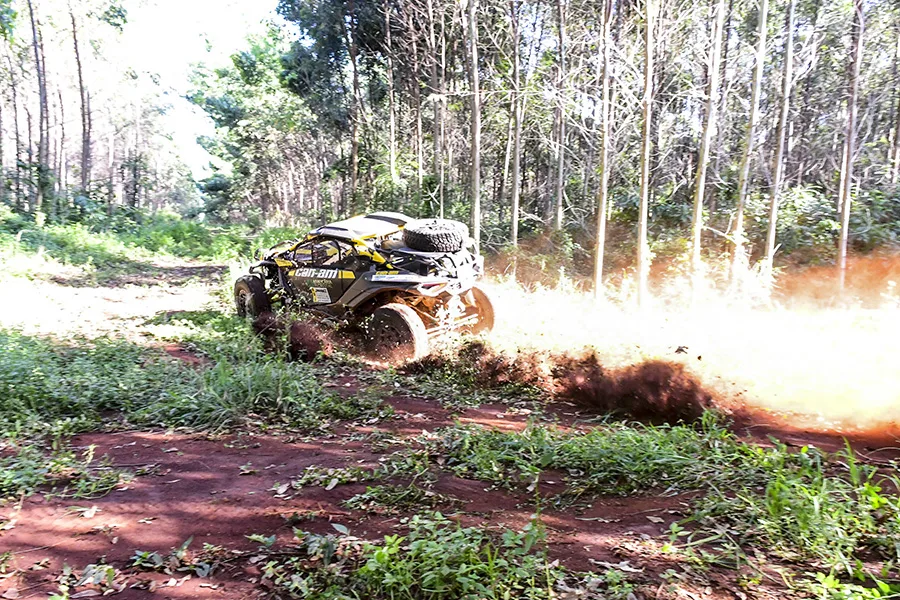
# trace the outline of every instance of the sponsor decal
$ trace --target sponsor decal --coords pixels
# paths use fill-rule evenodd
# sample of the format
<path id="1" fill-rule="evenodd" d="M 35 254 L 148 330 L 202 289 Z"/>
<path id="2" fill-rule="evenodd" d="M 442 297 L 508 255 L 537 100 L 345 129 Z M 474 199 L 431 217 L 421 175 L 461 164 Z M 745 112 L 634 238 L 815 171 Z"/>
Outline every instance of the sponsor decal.
<path id="1" fill-rule="evenodd" d="M 315 287 L 310 289 L 312 295 L 313 303 L 317 304 L 322 303 L 328 304 L 332 302 L 328 289 Z"/>
<path id="2" fill-rule="evenodd" d="M 377 273 L 372 276 L 372 281 L 407 281 L 412 280 L 416 278 L 416 276 L 407 274 L 385 274 Z"/>
<path id="3" fill-rule="evenodd" d="M 336 279 L 339 275 L 339 271 L 336 269 L 325 269 L 303 268 L 301 269 L 297 269 L 294 275 L 297 277 L 305 278 Z"/>

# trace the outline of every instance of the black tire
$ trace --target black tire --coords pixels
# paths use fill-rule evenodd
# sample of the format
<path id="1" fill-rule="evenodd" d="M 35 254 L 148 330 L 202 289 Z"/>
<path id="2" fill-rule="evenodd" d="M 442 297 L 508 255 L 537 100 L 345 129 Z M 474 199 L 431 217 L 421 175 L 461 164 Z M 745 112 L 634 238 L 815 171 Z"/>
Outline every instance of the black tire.
<path id="1" fill-rule="evenodd" d="M 457 252 L 462 249 L 465 240 L 468 236 L 468 229 L 465 224 L 447 219 L 430 219 L 407 224 L 403 231 L 403 242 L 411 249 L 423 252 Z"/>
<path id="2" fill-rule="evenodd" d="M 249 316 L 254 318 L 265 312 L 271 311 L 271 303 L 265 288 L 263 280 L 258 275 L 246 275 L 241 277 L 235 282 L 234 289 L 234 298 L 238 316 L 243 317 Z"/>
<path id="3" fill-rule="evenodd" d="M 466 316 L 477 315 L 477 322 L 473 325 L 467 326 L 466 331 L 476 334 L 484 332 L 489 332 L 493 329 L 495 321 L 495 316 L 493 303 L 489 295 L 482 289 L 476 286 L 472 288 L 466 298 L 468 306 L 467 305 Z"/>
<path id="4" fill-rule="evenodd" d="M 374 311 L 368 330 L 368 350 L 371 357 L 377 360 L 388 362 L 393 362 L 418 359 L 428 355 L 428 340 L 425 326 L 421 319 L 412 308 L 403 304 L 391 303 L 380 307 Z"/>

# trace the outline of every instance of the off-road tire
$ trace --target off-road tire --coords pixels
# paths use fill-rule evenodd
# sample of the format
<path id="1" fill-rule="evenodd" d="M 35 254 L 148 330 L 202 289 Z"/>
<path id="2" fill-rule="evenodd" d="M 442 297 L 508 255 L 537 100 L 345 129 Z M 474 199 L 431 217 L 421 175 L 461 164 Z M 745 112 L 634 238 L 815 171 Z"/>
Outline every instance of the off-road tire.
<path id="1" fill-rule="evenodd" d="M 468 236 L 468 229 L 465 224 L 447 219 L 430 219 L 407 224 L 403 231 L 403 241 L 409 249 L 425 252 L 457 252 L 462 249 L 465 240 Z"/>
<path id="2" fill-rule="evenodd" d="M 234 289 L 234 300 L 238 316 L 243 317 L 249 316 L 254 318 L 265 312 L 271 311 L 271 303 L 266 291 L 262 278 L 256 275 L 246 275 L 241 277 L 235 282 Z"/>
<path id="3" fill-rule="evenodd" d="M 395 362 L 419 359 L 428 354 L 428 339 L 424 323 L 412 308 L 403 304 L 395 303 L 389 303 L 376 309 L 368 326 L 368 335 L 367 350 L 372 358 L 386 362 Z"/>
<path id="4" fill-rule="evenodd" d="M 470 297 L 466 299 L 470 301 L 466 311 L 466 316 L 477 315 L 477 320 L 475 324 L 466 327 L 466 331 L 476 334 L 484 332 L 489 332 L 493 329 L 495 321 L 495 315 L 493 303 L 490 297 L 484 290 L 476 286 L 469 291 Z"/>

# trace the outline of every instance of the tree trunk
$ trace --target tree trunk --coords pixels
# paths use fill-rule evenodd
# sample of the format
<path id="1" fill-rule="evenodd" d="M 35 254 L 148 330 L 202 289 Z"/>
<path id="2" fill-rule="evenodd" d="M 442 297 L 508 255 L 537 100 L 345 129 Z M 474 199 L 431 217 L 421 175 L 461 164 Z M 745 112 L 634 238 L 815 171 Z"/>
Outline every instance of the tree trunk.
<path id="1" fill-rule="evenodd" d="M 439 56 L 434 22 L 435 18 L 434 11 L 434 0 L 427 0 L 428 24 L 428 34 L 429 52 L 431 56 L 430 67 L 430 93 L 433 109 L 432 148 L 432 172 L 440 187 L 442 183 L 441 178 L 441 140 L 440 133 L 442 125 L 441 107 L 442 97 L 439 88 L 438 78 Z M 437 194 L 441 194 L 440 188 Z"/>
<path id="2" fill-rule="evenodd" d="M 445 92 L 446 80 L 446 60 L 447 44 L 443 15 L 440 22 L 440 63 L 439 76 L 440 96 L 436 105 L 439 112 L 439 141 L 438 145 L 439 159 L 439 191 L 440 217 L 444 219 L 445 199 L 445 185 L 447 164 L 452 170 L 452 162 L 451 158 L 452 146 L 447 150 L 448 157 L 445 162 L 443 155 L 444 149 L 447 148 L 446 139 L 446 126 L 445 122 L 446 108 Z"/>
<path id="3" fill-rule="evenodd" d="M 716 14 L 711 33 L 712 39 L 709 67 L 709 85 L 706 109 L 706 121 L 702 136 L 694 187 L 691 251 L 691 265 L 693 281 L 692 289 L 696 294 L 702 269 L 701 247 L 703 223 L 703 203 L 705 195 L 706 172 L 708 166 L 711 144 L 716 126 L 718 102 L 720 69 L 719 65 L 720 61 L 725 9 L 724 0 L 717 0 L 715 7 Z"/>
<path id="4" fill-rule="evenodd" d="M 768 0 L 760 0 L 760 5 L 758 19 L 759 23 L 756 61 L 752 85 L 750 113 L 746 134 L 744 151 L 741 163 L 738 187 L 738 200 L 733 234 L 734 248 L 731 276 L 733 282 L 746 264 L 746 258 L 744 244 L 744 230 L 743 217 L 749 181 L 751 160 L 753 153 L 756 127 L 759 119 L 759 110 L 761 87 L 766 50 Z"/>
<path id="5" fill-rule="evenodd" d="M 896 91 L 896 107 L 894 111 L 894 116 L 892 142 L 892 151 L 890 165 L 890 183 L 895 184 L 898 182 L 898 175 L 900 175 L 900 86 Z M 897 81 L 897 75 L 900 70 L 897 65 L 900 64 L 900 25 L 898 25 L 894 64 L 893 68 L 894 72 L 894 81 Z"/>
<path id="6" fill-rule="evenodd" d="M 603 274 L 608 198 L 609 176 L 610 91 L 611 93 L 610 57 L 612 40 L 611 31 L 612 15 L 615 0 L 605 0 L 602 27 L 602 44 L 603 50 L 601 84 L 600 145 L 600 178 L 598 196 L 597 221 L 597 229 L 595 243 L 593 278 L 593 290 L 595 299 L 601 298 L 603 294 L 603 287 L 602 278 Z"/>
<path id="7" fill-rule="evenodd" d="M 648 281 L 650 262 L 650 252 L 647 233 L 650 196 L 650 175 L 651 131 L 654 61 L 654 24 L 657 8 L 657 0 L 645 0 L 645 24 L 644 31 L 645 53 L 643 101 L 642 146 L 637 258 L 637 297 L 639 306 L 645 306 L 648 299 Z"/>
<path id="8" fill-rule="evenodd" d="M 115 171 L 114 167 L 115 147 L 115 127 L 112 121 L 112 115 L 110 115 L 108 140 L 107 169 L 108 178 L 107 201 L 107 212 L 108 216 L 112 216 L 115 200 Z"/>
<path id="9" fill-rule="evenodd" d="M 351 124 L 350 198 L 349 203 L 351 210 L 355 210 L 358 181 L 359 143 L 360 95 L 358 67 L 357 62 L 358 49 L 356 41 L 356 25 L 355 0 L 349 0 L 348 4 L 350 28 L 344 22 L 344 32 L 349 51 L 352 73 L 353 100 L 351 104 L 350 118 Z"/>
<path id="10" fill-rule="evenodd" d="M 19 119 L 18 98 L 18 94 L 15 74 L 11 57 L 7 52 L 7 61 L 9 68 L 10 78 L 9 80 L 11 95 L 13 113 L 15 146 L 14 163 L 14 180 L 15 196 L 14 201 L 17 208 L 21 210 L 23 200 L 21 184 L 21 163 L 22 143 Z"/>
<path id="11" fill-rule="evenodd" d="M 717 129 L 715 159 L 713 169 L 713 179 L 718 182 L 721 178 L 721 162 L 723 155 L 724 136 L 727 130 L 727 106 L 730 72 L 727 66 L 728 55 L 732 30 L 732 20 L 734 0 L 729 0 L 724 27 L 724 38 L 720 66 L 721 71 L 720 76 L 722 93 L 719 104 L 719 110 L 724 122 Z M 717 189 L 713 189 L 710 194 L 709 205 L 710 218 L 714 220 L 717 209 Z"/>
<path id="12" fill-rule="evenodd" d="M 519 0 L 510 0 L 510 20 L 513 43 L 513 63 L 512 102 L 513 121 L 511 205 L 511 245 L 516 248 L 518 241 L 518 226 L 520 207 L 520 176 L 521 134 L 522 122 L 520 92 L 520 46 L 519 23 Z"/>
<path id="13" fill-rule="evenodd" d="M 509 180 L 509 175 L 512 146 L 512 132 L 515 118 L 513 114 L 514 108 L 510 104 L 510 112 L 507 125 L 506 143 L 505 148 L 501 174 L 497 191 L 496 203 L 498 204 L 498 216 L 502 216 L 502 208 L 505 202 L 506 194 L 506 184 Z"/>
<path id="14" fill-rule="evenodd" d="M 87 194 L 90 186 L 91 178 L 91 123 L 89 103 L 89 94 L 84 83 L 83 70 L 78 39 L 78 30 L 74 13 L 70 8 L 73 42 L 81 104 L 82 136 L 81 179 L 81 190 L 83 194 Z"/>
<path id="15" fill-rule="evenodd" d="M 858 81 L 862 62 L 864 25 L 863 0 L 854 0 L 854 13 L 851 31 L 851 62 L 849 70 L 848 93 L 848 118 L 846 132 L 846 156 L 843 166 L 843 184 L 841 188 L 841 222 L 838 263 L 839 275 L 839 287 L 842 292 L 845 286 L 850 214 L 852 198 L 851 196 L 853 167 L 856 149 L 856 134 Z"/>
<path id="16" fill-rule="evenodd" d="M 5 202 L 7 198 L 6 167 L 3 139 L 5 134 L 3 124 L 3 108 L 2 101 L 0 101 L 0 202 Z"/>
<path id="17" fill-rule="evenodd" d="M 391 8 L 387 0 L 384 1 L 384 18 L 387 52 L 387 79 L 389 102 L 389 167 L 392 184 L 396 184 L 398 180 L 396 166 L 396 116 L 394 82 L 393 52 L 392 43 L 390 18 Z"/>
<path id="18" fill-rule="evenodd" d="M 480 195 L 481 191 L 480 172 L 481 132 L 481 110 L 479 77 L 477 13 L 478 0 L 468 0 L 468 16 L 470 55 L 471 87 L 471 169 L 470 178 L 472 202 L 472 230 L 476 248 L 480 250 L 481 226 L 481 208 Z"/>
<path id="19" fill-rule="evenodd" d="M 47 110 L 48 104 L 46 85 L 46 74 L 40 44 L 40 37 L 34 13 L 33 0 L 27 0 L 32 34 L 32 43 L 34 54 L 39 93 L 39 121 L 38 164 L 38 179 L 35 192 L 35 199 L 32 208 L 32 213 L 39 213 L 42 208 L 47 180 L 48 161 L 49 157 L 48 120 Z"/>
<path id="20" fill-rule="evenodd" d="M 66 217 L 67 191 L 67 180 L 68 160 L 67 155 L 64 105 L 62 91 L 58 88 L 59 110 L 59 141 L 57 161 L 58 167 L 57 187 L 58 191 L 56 195 L 57 199 L 56 207 L 57 211 L 57 216 L 63 219 Z"/>
<path id="21" fill-rule="evenodd" d="M 419 77 L 420 67 L 420 63 L 418 51 L 418 33 L 413 24 L 411 12 L 407 13 L 407 24 L 411 40 L 412 56 L 412 72 L 411 89 L 415 110 L 415 117 L 416 121 L 414 146 L 416 154 L 417 192 L 420 196 L 423 182 L 423 164 L 424 163 L 422 109 L 420 82 Z"/>
<path id="22" fill-rule="evenodd" d="M 793 34 L 795 14 L 795 0 L 788 0 L 788 13 L 786 17 L 785 34 L 785 51 L 782 87 L 782 100 L 776 137 L 776 150 L 773 185 L 771 194 L 769 212 L 769 219 L 763 267 L 766 278 L 769 285 L 771 276 L 774 258 L 776 231 L 779 201 L 784 178 L 785 160 L 785 140 L 790 107 L 790 101 L 793 73 Z"/>
<path id="23" fill-rule="evenodd" d="M 559 54 L 558 59 L 557 85 L 558 103 L 557 109 L 558 113 L 558 129 L 556 167 L 556 192 L 553 230 L 562 230 L 563 222 L 565 187 L 566 118 L 565 101 L 566 56 L 565 13 L 563 0 L 556 0 Z"/>

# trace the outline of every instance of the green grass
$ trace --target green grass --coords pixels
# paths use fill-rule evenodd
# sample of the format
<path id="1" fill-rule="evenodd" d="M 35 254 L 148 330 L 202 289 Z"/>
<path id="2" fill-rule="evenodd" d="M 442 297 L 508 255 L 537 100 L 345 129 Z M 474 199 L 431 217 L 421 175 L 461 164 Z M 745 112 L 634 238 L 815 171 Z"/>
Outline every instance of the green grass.
<path id="1" fill-rule="evenodd" d="M 213 226 L 169 213 L 146 214 L 139 211 L 122 209 L 112 217 L 93 221 L 37 225 L 29 216 L 16 213 L 6 206 L 0 205 L 0 256 L 4 263 L 19 264 L 10 274 L 21 276 L 33 276 L 36 266 L 26 260 L 38 258 L 63 265 L 70 265 L 109 274 L 146 270 L 154 257 L 165 256 L 222 262 L 240 258 L 251 260 L 254 249 L 268 247 L 279 241 L 297 237 L 305 233 L 305 228 L 271 228 L 256 232 L 243 225 Z"/>
<path id="2" fill-rule="evenodd" d="M 438 513 L 413 517 L 407 523 L 407 535 L 388 535 L 379 543 L 366 543 L 346 535 L 314 535 L 297 531 L 296 556 L 274 558 L 268 562 L 260 561 L 262 576 L 281 596 L 314 600 L 335 600 L 345 598 L 370 598 L 374 600 L 448 600 L 463 599 L 550 598 L 562 570 L 547 563 L 544 554 L 544 533 L 540 526 L 533 524 L 520 531 L 506 530 L 495 538 L 482 528 L 464 528 Z"/>
<path id="3" fill-rule="evenodd" d="M 730 484 L 734 479 L 759 482 L 770 460 L 784 460 L 782 454 L 738 442 L 712 414 L 707 414 L 699 426 L 651 426 L 638 423 L 611 423 L 586 430 L 569 432 L 534 422 L 521 432 L 490 430 L 472 426 L 447 428 L 422 439 L 431 455 L 446 457 L 446 467 L 459 476 L 479 479 L 510 487 L 532 482 L 546 469 L 566 472 L 567 494 L 570 498 L 589 494 L 627 494 L 656 489 L 670 492 Z"/>
<path id="4" fill-rule="evenodd" d="M 132 476 L 123 470 L 112 468 L 105 459 L 94 461 L 94 447 L 84 450 L 80 456 L 56 443 L 48 449 L 41 449 L 29 443 L 20 444 L 8 441 L 0 445 L 8 454 L 0 458 L 0 499 L 30 495 L 40 488 L 52 495 L 74 498 L 96 498 L 107 494 Z"/>
<path id="5" fill-rule="evenodd" d="M 198 429 L 225 429 L 252 422 L 310 430 L 326 428 L 336 420 L 384 414 L 377 397 L 343 398 L 323 390 L 311 365 L 285 362 L 280 356 L 264 353 L 245 322 L 223 316 L 188 334 L 185 342 L 210 359 L 209 368 L 196 368 L 126 341 L 107 339 L 61 344 L 0 329 L 0 431 L 68 434 L 114 424 L 113 414 L 123 426 L 182 426 Z"/>
<path id="6" fill-rule="evenodd" d="M 868 575 L 864 562 L 878 561 L 890 572 L 900 561 L 900 499 L 897 495 L 900 478 L 881 475 L 875 467 L 859 464 L 850 448 L 830 459 L 804 447 L 800 452 L 790 453 L 791 460 L 772 461 L 766 470 L 766 481 L 760 486 L 741 485 L 736 491 L 717 489 L 697 502 L 694 515 L 688 520 L 699 525 L 692 537 L 713 535 L 717 532 L 729 532 L 718 536 L 718 542 L 731 549 L 749 547 L 766 548 L 769 553 L 785 560 L 810 562 L 822 568 L 859 578 Z"/>

